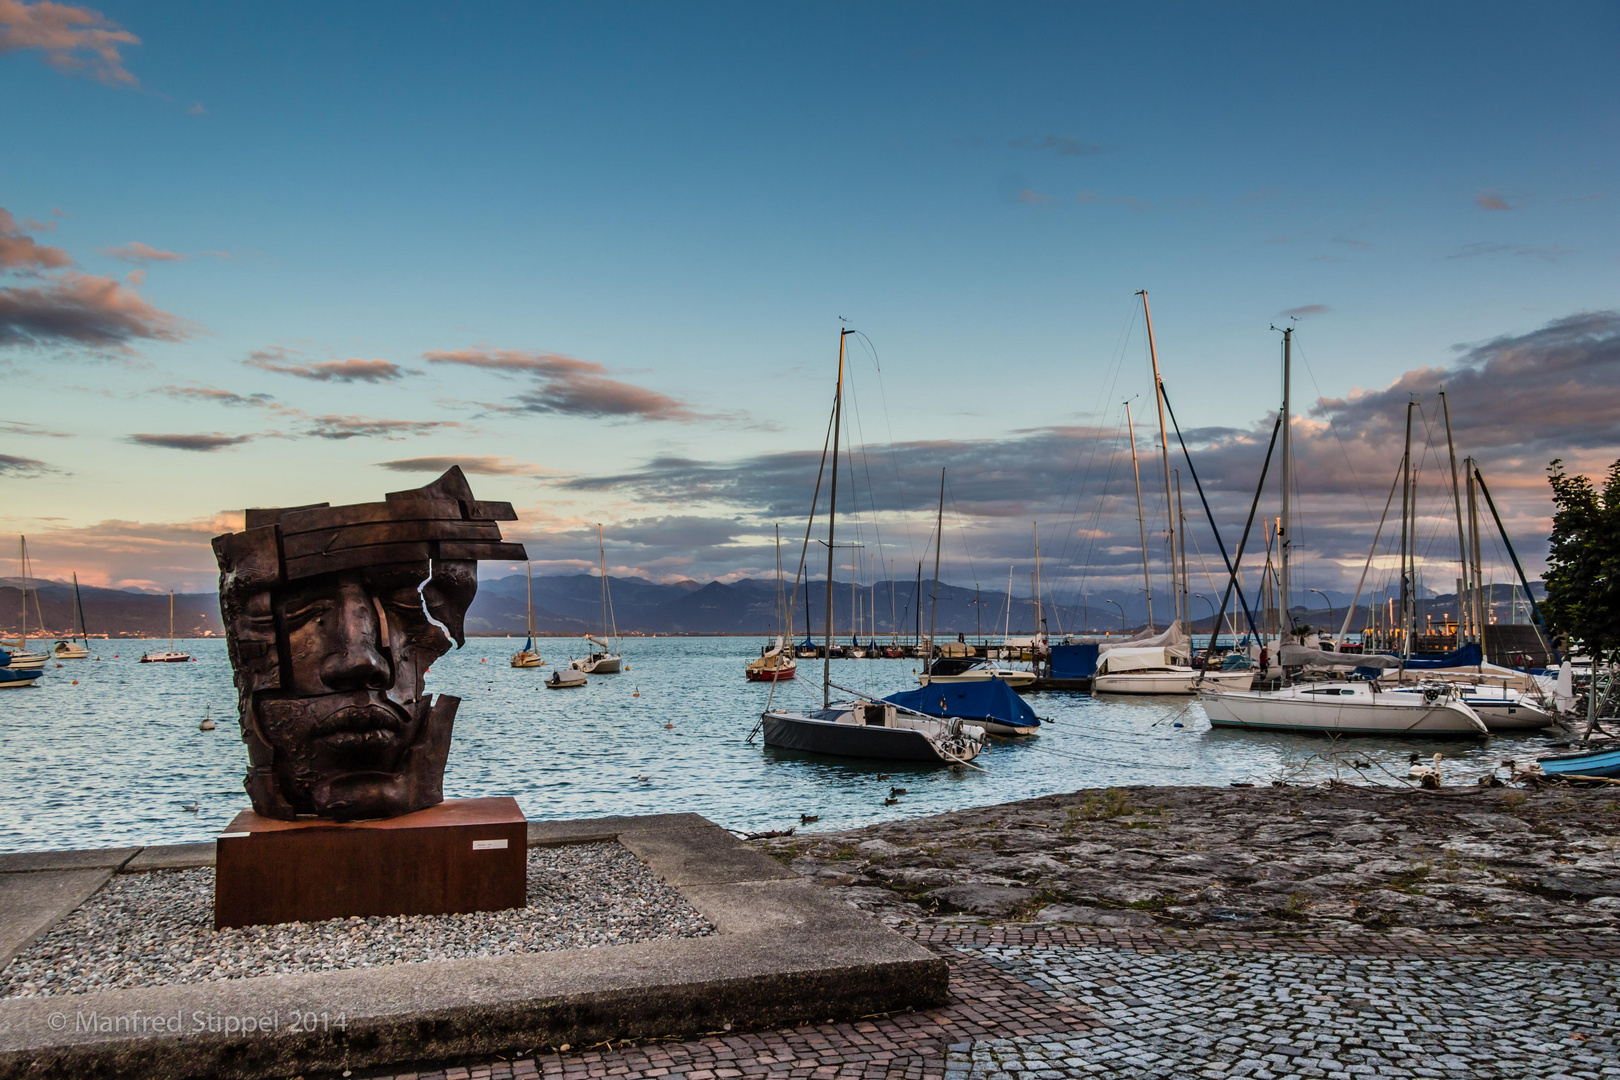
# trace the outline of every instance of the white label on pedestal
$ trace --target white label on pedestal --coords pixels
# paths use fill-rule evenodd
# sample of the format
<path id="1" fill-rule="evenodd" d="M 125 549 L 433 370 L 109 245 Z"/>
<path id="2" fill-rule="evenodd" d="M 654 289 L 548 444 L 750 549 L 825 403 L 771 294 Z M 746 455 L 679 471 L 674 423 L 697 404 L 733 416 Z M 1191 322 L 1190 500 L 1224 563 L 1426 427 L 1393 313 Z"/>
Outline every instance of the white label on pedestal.
<path id="1" fill-rule="evenodd" d="M 218 839 L 248 837 L 252 835 L 251 832 L 247 832 L 231 832 L 220 834 Z"/>
<path id="2" fill-rule="evenodd" d="M 481 840 L 475 840 L 472 844 L 473 851 L 506 849 L 508 846 L 508 839 L 504 839 Z"/>

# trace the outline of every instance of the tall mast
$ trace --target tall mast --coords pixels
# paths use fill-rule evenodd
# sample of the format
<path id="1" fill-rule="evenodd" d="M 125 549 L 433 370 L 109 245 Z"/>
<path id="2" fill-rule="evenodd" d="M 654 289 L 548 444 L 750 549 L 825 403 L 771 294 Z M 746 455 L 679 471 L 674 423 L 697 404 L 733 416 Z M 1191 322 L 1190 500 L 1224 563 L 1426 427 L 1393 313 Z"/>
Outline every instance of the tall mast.
<path id="1" fill-rule="evenodd" d="M 1485 609 L 1481 566 L 1477 491 L 1474 477 L 1475 461 L 1471 456 L 1463 461 L 1467 478 L 1467 501 L 1469 529 L 1469 547 L 1472 565 L 1470 569 L 1471 587 L 1469 599 L 1472 620 L 1479 642 L 1483 648 L 1484 629 L 1487 621 Z"/>
<path id="2" fill-rule="evenodd" d="M 839 446 L 841 429 L 842 379 L 844 369 L 845 339 L 851 330 L 841 329 L 839 351 L 834 420 L 832 439 L 832 469 L 829 506 L 828 545 L 824 666 L 823 678 L 824 708 L 830 707 L 830 661 L 833 644 L 833 586 L 835 563 L 835 533 Z"/>
<path id="3" fill-rule="evenodd" d="M 914 644 L 920 650 L 921 645 L 920 618 L 920 608 L 921 604 L 920 589 L 922 566 L 922 561 L 919 559 L 914 588 Z"/>
<path id="4" fill-rule="evenodd" d="M 1280 571 L 1279 581 L 1281 626 L 1280 644 L 1291 635 L 1293 626 L 1289 609 L 1290 597 L 1291 498 L 1292 474 L 1291 429 L 1291 347 L 1292 327 L 1283 330 L 1283 374 L 1281 474 L 1282 482 L 1281 511 L 1278 523 L 1278 544 Z"/>
<path id="5" fill-rule="evenodd" d="M 928 636 L 928 658 L 931 662 L 934 639 L 937 626 L 937 603 L 939 582 L 940 560 L 943 538 L 942 525 L 943 502 L 945 482 L 945 471 L 942 467 L 939 503 L 936 524 L 936 555 L 935 559 L 933 593 L 931 604 L 930 632 Z"/>
<path id="6" fill-rule="evenodd" d="M 169 615 L 171 639 L 171 652 L 175 651 L 174 648 L 175 641 L 174 632 L 174 615 L 175 597 L 174 590 L 171 589 L 170 602 L 170 610 Z"/>
<path id="7" fill-rule="evenodd" d="M 1458 605 L 1459 642 L 1466 639 L 1470 624 L 1464 609 L 1464 599 L 1467 594 L 1470 569 L 1467 539 L 1463 520 L 1462 503 L 1447 395 L 1443 388 L 1439 393 L 1445 425 L 1455 514 L 1458 532 L 1459 556 L 1462 573 L 1457 597 Z"/>
<path id="8" fill-rule="evenodd" d="M 21 602 L 22 606 L 21 619 L 21 631 L 19 637 L 19 651 L 27 652 L 27 596 L 28 580 L 25 536 L 19 535 L 19 571 L 22 577 Z"/>
<path id="9" fill-rule="evenodd" d="M 1044 622 L 1043 613 L 1041 566 L 1038 533 L 1038 522 L 1032 522 L 1035 558 L 1033 595 L 1035 600 L 1034 614 L 1035 618 L 1035 634 L 1037 638 L 1041 635 Z"/>
<path id="10" fill-rule="evenodd" d="M 532 641 L 535 631 L 532 597 L 532 566 L 527 561 L 525 565 L 526 573 L 527 595 L 527 634 L 530 640 L 530 646 L 532 649 Z"/>
<path id="11" fill-rule="evenodd" d="M 1005 646 L 1006 640 L 1010 635 L 1010 616 L 1012 604 L 1011 590 L 1012 578 L 1014 566 L 1009 565 L 1009 575 L 1007 587 L 1007 593 L 1006 616 L 1004 625 L 1003 646 Z"/>
<path id="12" fill-rule="evenodd" d="M 85 625 L 81 594 L 75 571 L 73 576 L 75 603 L 75 612 L 77 619 L 80 639 L 87 645 L 88 641 L 87 627 Z"/>
<path id="13" fill-rule="evenodd" d="M 1185 537 L 1186 521 L 1182 499 L 1182 492 L 1179 480 L 1179 468 L 1174 473 L 1174 487 L 1176 506 L 1176 516 L 1179 528 L 1177 542 L 1177 547 L 1180 553 L 1179 578 L 1181 610 L 1184 618 L 1183 629 L 1190 635 L 1191 617 L 1188 607 L 1188 580 Z M 1211 633 L 1216 633 L 1213 625 Z"/>
<path id="14" fill-rule="evenodd" d="M 1155 342 L 1146 290 L 1139 290 L 1138 294 L 1142 297 L 1154 384 L 1161 448 L 1161 461 L 1164 479 L 1169 563 L 1173 610 L 1176 619 L 1184 619 L 1185 613 L 1177 585 L 1178 574 L 1177 563 L 1177 537 L 1174 506 L 1171 500 L 1171 485 L 1163 388 L 1157 360 Z"/>
<path id="15" fill-rule="evenodd" d="M 1152 610 L 1151 581 L 1146 543 L 1139 469 L 1132 417 L 1128 400 L 1125 405 L 1135 484 L 1139 528 L 1147 602 L 1147 627 L 1150 634 L 1155 630 Z"/>
<path id="16" fill-rule="evenodd" d="M 1161 463 L 1163 476 L 1167 526 L 1168 562 L 1173 613 L 1174 618 L 1181 619 L 1183 615 L 1177 584 L 1178 575 L 1175 512 L 1171 497 L 1171 485 L 1163 390 L 1156 352 L 1156 343 L 1151 322 L 1151 317 L 1146 290 L 1138 290 L 1142 299 L 1154 386 L 1161 447 Z"/>
<path id="17" fill-rule="evenodd" d="M 608 635 L 607 605 L 606 592 L 605 557 L 605 548 L 603 540 L 602 526 L 599 522 L 599 552 L 601 583 L 602 624 L 605 639 Z"/>
<path id="18" fill-rule="evenodd" d="M 775 549 L 776 563 L 778 615 L 779 626 L 787 628 L 784 632 L 787 636 L 791 637 L 791 628 L 787 622 L 787 612 L 782 575 L 782 562 L 780 544 L 780 526 L 778 522 L 775 527 Z"/>
<path id="19" fill-rule="evenodd" d="M 1410 639 L 1413 620 L 1410 616 L 1411 600 L 1411 565 L 1413 561 L 1411 521 L 1413 514 L 1411 446 L 1412 413 L 1416 403 L 1409 400 L 1406 416 L 1402 465 L 1403 475 L 1403 501 L 1402 506 L 1400 608 L 1399 624 L 1403 639 L 1402 654 L 1409 655 L 1411 650 Z"/>

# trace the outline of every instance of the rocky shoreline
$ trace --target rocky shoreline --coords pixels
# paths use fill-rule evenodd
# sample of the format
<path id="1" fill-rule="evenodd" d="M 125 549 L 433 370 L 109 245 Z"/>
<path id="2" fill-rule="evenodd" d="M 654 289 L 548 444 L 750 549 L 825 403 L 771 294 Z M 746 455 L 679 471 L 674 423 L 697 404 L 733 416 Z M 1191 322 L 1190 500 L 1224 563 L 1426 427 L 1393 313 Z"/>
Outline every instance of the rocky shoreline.
<path id="1" fill-rule="evenodd" d="M 893 922 L 1043 922 L 1123 928 L 1221 927 L 1234 930 L 1315 933 L 1472 933 L 1520 930 L 1620 931 L 1620 788 L 1382 787 L 1329 784 L 1248 788 L 1136 787 L 1090 790 L 842 831 L 755 840 L 764 851 L 853 904 Z"/>

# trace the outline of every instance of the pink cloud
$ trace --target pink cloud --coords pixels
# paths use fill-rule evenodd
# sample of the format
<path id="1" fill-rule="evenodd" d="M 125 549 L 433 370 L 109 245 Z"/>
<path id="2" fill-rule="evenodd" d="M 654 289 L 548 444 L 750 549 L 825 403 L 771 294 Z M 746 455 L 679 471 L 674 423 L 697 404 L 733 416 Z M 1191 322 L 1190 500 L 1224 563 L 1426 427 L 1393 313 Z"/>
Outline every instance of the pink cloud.
<path id="1" fill-rule="evenodd" d="M 134 88 L 139 82 L 124 68 L 119 48 L 123 45 L 139 45 L 140 39 L 93 9 L 44 0 L 31 4 L 17 0 L 0 0 L 0 53 L 37 49 L 48 65 L 63 73 L 84 73 L 107 85 Z"/>
<path id="2" fill-rule="evenodd" d="M 191 328 L 184 321 L 151 305 L 133 288 L 109 278 L 69 272 L 38 286 L 0 288 L 0 345 L 70 343 L 96 347 L 123 345 L 134 339 L 179 341 L 189 336 Z"/>
<path id="3" fill-rule="evenodd" d="M 694 412 L 686 403 L 662 393 L 606 377 L 608 370 L 604 365 L 557 354 L 511 350 L 467 349 L 423 353 L 428 363 L 457 365 L 532 376 L 539 382 L 537 387 L 519 396 L 517 408 L 522 411 L 602 418 L 629 417 L 687 423 L 715 418 Z"/>
<path id="4" fill-rule="evenodd" d="M 1516 208 L 1509 204 L 1499 192 L 1491 191 L 1485 191 L 1478 194 L 1475 201 L 1483 209 L 1493 211 L 1506 211 Z"/>
<path id="5" fill-rule="evenodd" d="M 17 225 L 12 215 L 0 207 L 0 269 L 42 269 L 65 268 L 73 264 L 72 258 L 62 249 L 38 244 L 32 237 L 26 235 Z M 41 224 L 30 219 L 26 226 L 35 231 L 50 231 Z"/>
<path id="6" fill-rule="evenodd" d="M 156 248 L 140 242 L 132 242 L 124 245 L 100 249 L 102 253 L 129 262 L 138 263 L 161 262 L 176 262 L 185 260 L 185 255 Z"/>
<path id="7" fill-rule="evenodd" d="M 288 354 L 285 350 L 271 349 L 252 353 L 245 364 L 270 371 L 316 381 L 361 382 L 379 382 L 396 380 L 409 372 L 397 365 L 381 359 L 367 360 L 355 358 L 306 364 L 292 364 L 279 362 Z"/>
<path id="8" fill-rule="evenodd" d="M 251 441 L 253 435 L 231 435 L 223 433 L 183 434 L 143 434 L 130 435 L 129 440 L 141 445 L 198 452 L 209 452 Z"/>
<path id="9" fill-rule="evenodd" d="M 525 476 L 558 475 L 556 471 L 534 464 L 518 461 L 506 456 L 478 455 L 451 455 L 408 458 L 374 463 L 380 467 L 393 471 L 408 472 L 441 473 L 454 466 L 459 466 L 464 472 L 483 475 L 502 475 Z"/>

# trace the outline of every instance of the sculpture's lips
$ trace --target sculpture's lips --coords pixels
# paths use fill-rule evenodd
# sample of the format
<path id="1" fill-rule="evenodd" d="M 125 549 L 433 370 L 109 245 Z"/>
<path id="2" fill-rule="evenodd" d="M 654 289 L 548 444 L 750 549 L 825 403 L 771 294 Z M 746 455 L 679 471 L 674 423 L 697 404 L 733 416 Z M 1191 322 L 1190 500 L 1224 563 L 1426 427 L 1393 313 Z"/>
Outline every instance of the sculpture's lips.
<path id="1" fill-rule="evenodd" d="M 380 691 L 363 690 L 305 697 L 266 699 L 259 703 L 260 716 L 272 731 L 297 740 L 343 742 L 367 736 L 380 740 L 389 740 L 409 732 L 410 717 Z"/>
<path id="2" fill-rule="evenodd" d="M 366 701 L 345 706 L 334 712 L 318 718 L 311 732 L 313 738 L 325 738 L 333 735 L 379 731 L 398 733 L 405 729 L 405 721 L 395 710 L 379 702 Z"/>

